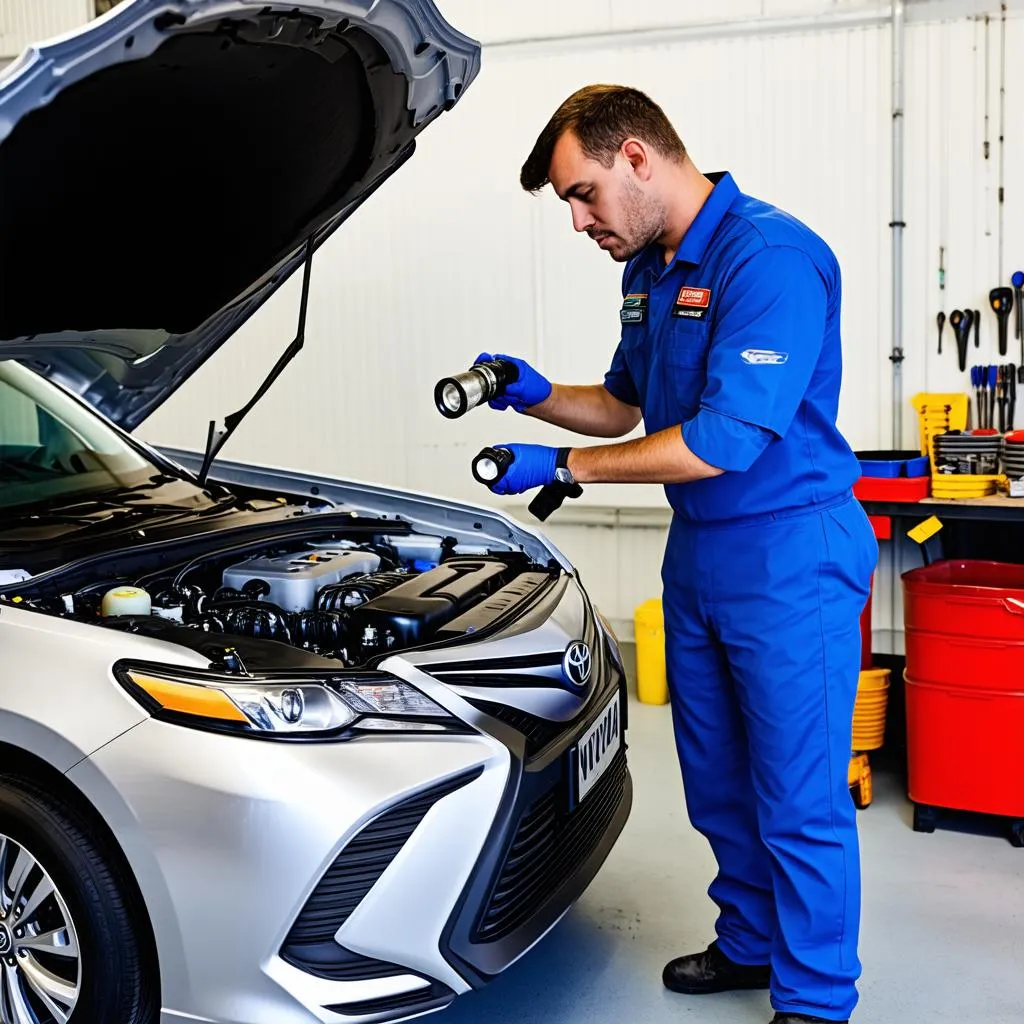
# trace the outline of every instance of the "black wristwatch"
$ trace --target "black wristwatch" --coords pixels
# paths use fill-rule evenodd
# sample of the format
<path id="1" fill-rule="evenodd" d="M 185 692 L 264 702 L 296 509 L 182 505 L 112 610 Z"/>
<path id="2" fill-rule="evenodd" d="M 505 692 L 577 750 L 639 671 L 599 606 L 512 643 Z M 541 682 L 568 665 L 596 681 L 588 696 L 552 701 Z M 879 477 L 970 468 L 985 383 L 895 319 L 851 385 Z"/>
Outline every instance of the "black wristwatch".
<path id="1" fill-rule="evenodd" d="M 568 458 L 571 449 L 566 447 L 558 450 L 556 457 L 555 481 L 567 485 L 574 485 L 576 481 L 568 466 Z"/>

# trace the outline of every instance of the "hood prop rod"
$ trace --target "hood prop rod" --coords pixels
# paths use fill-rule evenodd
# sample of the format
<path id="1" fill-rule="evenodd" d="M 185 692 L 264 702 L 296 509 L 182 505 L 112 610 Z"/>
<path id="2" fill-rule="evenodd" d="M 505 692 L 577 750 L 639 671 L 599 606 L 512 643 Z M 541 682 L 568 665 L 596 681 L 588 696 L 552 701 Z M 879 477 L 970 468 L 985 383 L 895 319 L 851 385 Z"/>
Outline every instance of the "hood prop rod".
<path id="1" fill-rule="evenodd" d="M 224 429 L 217 431 L 216 421 L 210 421 L 206 449 L 198 480 L 200 486 L 205 487 L 208 475 L 213 462 L 224 445 L 250 411 L 261 399 L 304 345 L 313 248 L 313 239 L 310 235 L 305 245 L 302 291 L 296 336 L 283 353 L 255 394 L 243 408 L 224 417 Z"/>

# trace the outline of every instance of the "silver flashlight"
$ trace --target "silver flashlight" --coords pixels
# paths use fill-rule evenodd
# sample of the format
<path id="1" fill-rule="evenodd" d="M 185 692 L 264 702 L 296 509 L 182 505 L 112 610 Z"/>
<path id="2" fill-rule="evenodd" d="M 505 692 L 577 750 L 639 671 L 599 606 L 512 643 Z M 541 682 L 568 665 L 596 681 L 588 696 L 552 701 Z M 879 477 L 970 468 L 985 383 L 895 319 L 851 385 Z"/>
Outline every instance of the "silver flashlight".
<path id="1" fill-rule="evenodd" d="M 455 376 L 444 378 L 437 383 L 434 390 L 434 399 L 438 411 L 447 418 L 458 418 L 477 406 L 503 395 L 508 385 L 518 380 L 518 367 L 510 361 L 498 359 L 476 363 L 468 370 Z"/>

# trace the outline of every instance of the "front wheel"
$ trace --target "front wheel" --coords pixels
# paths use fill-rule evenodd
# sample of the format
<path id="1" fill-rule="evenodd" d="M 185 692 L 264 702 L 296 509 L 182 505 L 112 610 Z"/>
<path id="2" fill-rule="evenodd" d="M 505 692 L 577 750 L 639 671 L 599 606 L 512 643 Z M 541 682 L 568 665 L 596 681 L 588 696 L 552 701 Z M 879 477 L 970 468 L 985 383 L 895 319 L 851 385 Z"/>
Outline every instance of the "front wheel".
<path id="1" fill-rule="evenodd" d="M 0 777 L 0 1024 L 155 1024 L 158 1001 L 141 956 L 140 933 L 129 892 L 115 863 L 75 810 L 23 778 Z"/>

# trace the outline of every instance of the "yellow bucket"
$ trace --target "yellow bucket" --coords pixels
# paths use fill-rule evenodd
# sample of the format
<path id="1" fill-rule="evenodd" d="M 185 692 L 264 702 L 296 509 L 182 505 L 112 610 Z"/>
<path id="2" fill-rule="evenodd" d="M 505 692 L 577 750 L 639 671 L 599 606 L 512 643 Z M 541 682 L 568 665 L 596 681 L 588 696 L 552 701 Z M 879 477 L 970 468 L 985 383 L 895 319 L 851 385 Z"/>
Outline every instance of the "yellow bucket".
<path id="1" fill-rule="evenodd" d="M 634 614 L 637 674 L 637 695 L 641 702 L 651 704 L 666 704 L 669 700 L 666 669 L 664 620 L 661 599 L 651 599 L 637 607 Z"/>
<path id="2" fill-rule="evenodd" d="M 890 669 L 872 669 L 860 671 L 858 689 L 854 713 L 852 750 L 857 751 L 866 751 L 878 749 L 883 745 L 890 673 Z"/>

